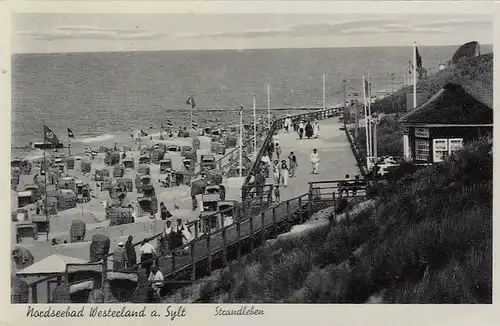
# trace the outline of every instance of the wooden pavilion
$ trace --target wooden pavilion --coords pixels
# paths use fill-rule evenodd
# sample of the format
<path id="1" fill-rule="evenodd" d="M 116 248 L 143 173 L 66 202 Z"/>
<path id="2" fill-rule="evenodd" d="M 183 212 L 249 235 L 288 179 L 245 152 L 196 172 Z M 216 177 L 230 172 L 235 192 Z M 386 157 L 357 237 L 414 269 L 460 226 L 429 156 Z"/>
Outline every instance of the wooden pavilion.
<path id="1" fill-rule="evenodd" d="M 460 85 L 449 83 L 440 90 L 424 103 L 402 117 L 400 121 L 405 129 L 404 134 L 405 159 L 420 164 L 440 162 L 453 152 L 461 149 L 464 144 L 485 135 L 492 135 L 493 127 L 493 109 L 478 100 L 464 90 Z"/>

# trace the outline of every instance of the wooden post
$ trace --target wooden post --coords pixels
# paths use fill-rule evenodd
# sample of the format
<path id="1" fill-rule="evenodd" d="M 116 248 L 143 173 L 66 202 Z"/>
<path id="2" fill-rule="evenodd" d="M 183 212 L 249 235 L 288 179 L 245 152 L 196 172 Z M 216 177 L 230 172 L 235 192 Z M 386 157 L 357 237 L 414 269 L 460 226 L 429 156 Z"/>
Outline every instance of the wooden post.
<path id="1" fill-rule="evenodd" d="M 290 219 L 290 211 L 289 204 L 289 200 L 287 200 L 286 203 L 286 213 L 287 219 L 291 220 Z"/>
<path id="2" fill-rule="evenodd" d="M 207 252 L 208 270 L 210 274 L 212 270 L 212 261 L 211 244 L 211 238 L 210 234 L 207 238 Z"/>
<path id="3" fill-rule="evenodd" d="M 37 300 L 37 284 L 36 284 L 32 286 L 31 286 L 32 302 L 33 303 L 38 303 Z"/>
<path id="4" fill-rule="evenodd" d="M 309 182 L 309 186 L 308 201 L 308 215 L 309 219 L 311 217 L 313 196 L 313 186 L 312 182 Z"/>
<path id="5" fill-rule="evenodd" d="M 226 237 L 226 229 L 222 229 L 222 242 L 223 258 L 223 266 L 225 267 L 227 264 L 227 258 Z"/>
<path id="6" fill-rule="evenodd" d="M 194 236 L 196 240 L 198 237 L 198 230 L 199 224 L 202 224 L 198 222 L 200 222 L 200 220 L 196 220 L 194 224 Z"/>
<path id="7" fill-rule="evenodd" d="M 50 282 L 51 281 L 47 280 L 47 303 L 50 303 L 51 301 L 51 291 Z"/>
<path id="8" fill-rule="evenodd" d="M 176 265 L 175 262 L 175 257 L 176 251 L 172 251 L 172 256 L 171 254 L 172 262 L 172 274 L 174 273 Z"/>
<path id="9" fill-rule="evenodd" d="M 254 247 L 253 230 L 253 214 L 251 214 L 249 219 L 250 227 L 250 250 L 253 251 Z"/>
<path id="10" fill-rule="evenodd" d="M 299 209 L 301 212 L 302 208 L 302 197 L 299 197 L 298 202 L 299 200 Z M 301 214 L 300 217 L 300 223 L 303 223 L 303 214 Z"/>
<path id="11" fill-rule="evenodd" d="M 104 256 L 103 260 L 102 271 L 102 286 L 103 298 L 103 302 L 104 304 L 107 300 L 107 269 L 108 271 L 107 264 L 107 256 Z"/>
<path id="12" fill-rule="evenodd" d="M 276 218 L 276 207 L 275 205 L 272 209 L 272 216 L 274 232 L 274 237 L 277 237 L 278 233 L 277 223 Z"/>
<path id="13" fill-rule="evenodd" d="M 192 281 L 195 281 L 196 279 L 196 273 L 195 256 L 195 241 L 191 241 L 190 248 L 190 252 L 192 269 L 192 273 L 191 277 Z"/>
<path id="14" fill-rule="evenodd" d="M 265 211 L 261 213 L 261 244 L 264 245 L 265 241 Z"/>
<path id="15" fill-rule="evenodd" d="M 239 219 L 238 220 L 236 223 L 237 235 L 237 258 L 238 262 L 240 261 L 241 257 L 241 223 Z"/>

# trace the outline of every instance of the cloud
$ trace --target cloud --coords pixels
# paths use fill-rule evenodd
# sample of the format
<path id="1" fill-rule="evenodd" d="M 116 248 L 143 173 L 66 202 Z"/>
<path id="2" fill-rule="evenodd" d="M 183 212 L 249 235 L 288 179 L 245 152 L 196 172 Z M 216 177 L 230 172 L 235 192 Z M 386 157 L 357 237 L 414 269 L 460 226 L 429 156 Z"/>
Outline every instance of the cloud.
<path id="1" fill-rule="evenodd" d="M 321 23 L 292 25 L 280 28 L 266 29 L 257 29 L 238 32 L 223 32 L 201 33 L 183 33 L 175 34 L 176 37 L 199 38 L 248 38 L 271 37 L 297 37 L 320 36 L 328 36 L 340 34 L 343 29 L 350 28 L 356 26 L 365 26 L 385 22 L 388 20 L 372 19 L 370 20 L 366 20 L 344 21 Z"/>
<path id="2" fill-rule="evenodd" d="M 76 25 L 72 26 L 60 26 L 52 30 L 44 31 L 19 31 L 17 34 L 28 35 L 37 40 L 75 39 L 85 39 L 108 40 L 148 40 L 159 39 L 167 36 L 167 34 L 148 31 L 137 28 L 135 29 L 116 29 L 104 28 L 93 26 L 81 26 Z"/>
<path id="3" fill-rule="evenodd" d="M 447 19 L 445 20 L 441 20 L 435 21 L 419 24 L 419 26 L 432 27 L 452 27 L 456 26 L 463 27 L 471 26 L 478 27 L 492 27 L 493 23 L 493 20 L 477 19 Z"/>
<path id="4" fill-rule="evenodd" d="M 386 24 L 388 25 L 376 26 L 361 27 L 355 28 L 342 30 L 342 34 L 346 35 L 361 34 L 365 35 L 370 34 L 409 33 L 446 33 L 450 32 L 449 30 L 440 28 L 425 27 L 408 25 L 400 24 Z"/>
<path id="5" fill-rule="evenodd" d="M 249 38 L 272 37 L 308 37 L 363 34 L 402 33 L 445 33 L 450 31 L 439 27 L 442 25 L 412 24 L 404 23 L 397 20 L 391 20 L 371 19 L 369 20 L 361 20 L 317 23 L 294 25 L 282 28 L 262 30 L 249 30 L 238 32 L 189 33 L 176 34 L 175 37 L 186 38 Z M 443 27 L 448 25 L 442 24 Z"/>

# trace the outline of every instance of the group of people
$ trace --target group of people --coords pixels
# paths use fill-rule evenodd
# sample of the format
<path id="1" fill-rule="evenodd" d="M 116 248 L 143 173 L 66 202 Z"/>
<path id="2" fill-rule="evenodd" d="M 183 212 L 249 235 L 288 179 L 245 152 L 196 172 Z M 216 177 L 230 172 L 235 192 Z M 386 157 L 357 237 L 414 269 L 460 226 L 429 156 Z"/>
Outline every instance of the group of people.
<path id="1" fill-rule="evenodd" d="M 289 133 L 292 129 L 298 133 L 299 139 L 303 139 L 305 137 L 308 139 L 315 138 L 319 138 L 319 133 L 320 129 L 318 120 L 316 118 L 313 122 L 309 121 L 306 122 L 302 120 L 293 120 L 289 117 L 287 117 L 284 122 L 284 126 L 285 132 Z"/>

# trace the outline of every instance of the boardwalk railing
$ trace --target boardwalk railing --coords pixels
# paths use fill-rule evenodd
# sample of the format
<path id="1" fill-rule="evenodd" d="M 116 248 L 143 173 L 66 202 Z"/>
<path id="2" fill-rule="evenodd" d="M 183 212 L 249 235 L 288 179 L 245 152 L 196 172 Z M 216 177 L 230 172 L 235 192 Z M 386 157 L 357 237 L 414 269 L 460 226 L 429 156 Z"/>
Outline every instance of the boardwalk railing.
<path id="1" fill-rule="evenodd" d="M 286 231 L 295 224 L 302 223 L 314 213 L 327 206 L 336 205 L 339 199 L 346 197 L 365 197 L 367 186 L 365 180 L 337 180 L 333 181 L 321 181 L 309 183 L 309 191 L 301 195 L 279 203 L 272 203 L 272 185 L 265 185 L 264 189 L 251 199 L 255 202 L 260 201 L 264 204 L 262 209 L 256 204 L 243 215 L 241 211 L 241 205 L 237 209 L 236 217 L 229 226 L 222 223 L 215 229 L 208 228 L 207 233 L 198 232 L 203 221 L 197 220 L 186 225 L 195 236 L 192 241 L 178 248 L 164 252 L 158 252 L 157 256 L 146 262 L 141 262 L 129 269 L 121 270 L 125 272 L 133 272 L 143 264 L 156 262 L 163 273 L 167 283 L 189 283 L 199 278 L 210 274 L 213 270 L 226 266 L 229 260 L 240 260 L 243 254 L 251 251 L 257 246 L 264 244 L 266 240 Z M 31 302 L 36 303 L 36 285 L 42 282 L 58 283 L 63 282 L 67 284 L 68 272 L 47 277 L 31 284 L 33 298 Z M 108 264 L 111 260 L 111 253 L 105 259 L 100 262 L 89 264 L 102 264 L 103 276 L 109 271 Z M 211 215 L 219 217 L 227 210 L 215 212 Z M 151 240 L 160 237 L 162 232 L 147 239 Z M 105 286 L 105 277 L 96 287 Z M 140 288 L 147 291 L 147 286 L 138 284 Z M 134 246 L 140 245 L 142 241 L 134 244 Z"/>
<path id="2" fill-rule="evenodd" d="M 247 192 L 250 188 L 249 187 L 251 178 L 256 175 L 260 166 L 261 159 L 263 155 L 268 149 L 270 143 L 271 143 L 273 135 L 279 130 L 283 128 L 286 117 L 282 117 L 274 121 L 266 137 L 263 142 L 251 168 L 247 176 L 244 181 L 242 189 L 242 202 L 248 199 L 249 195 Z M 327 109 L 304 113 L 288 116 L 293 121 L 301 121 L 299 120 L 312 121 L 316 119 L 322 120 L 336 116 L 340 112 L 338 108 L 330 108 Z"/>

